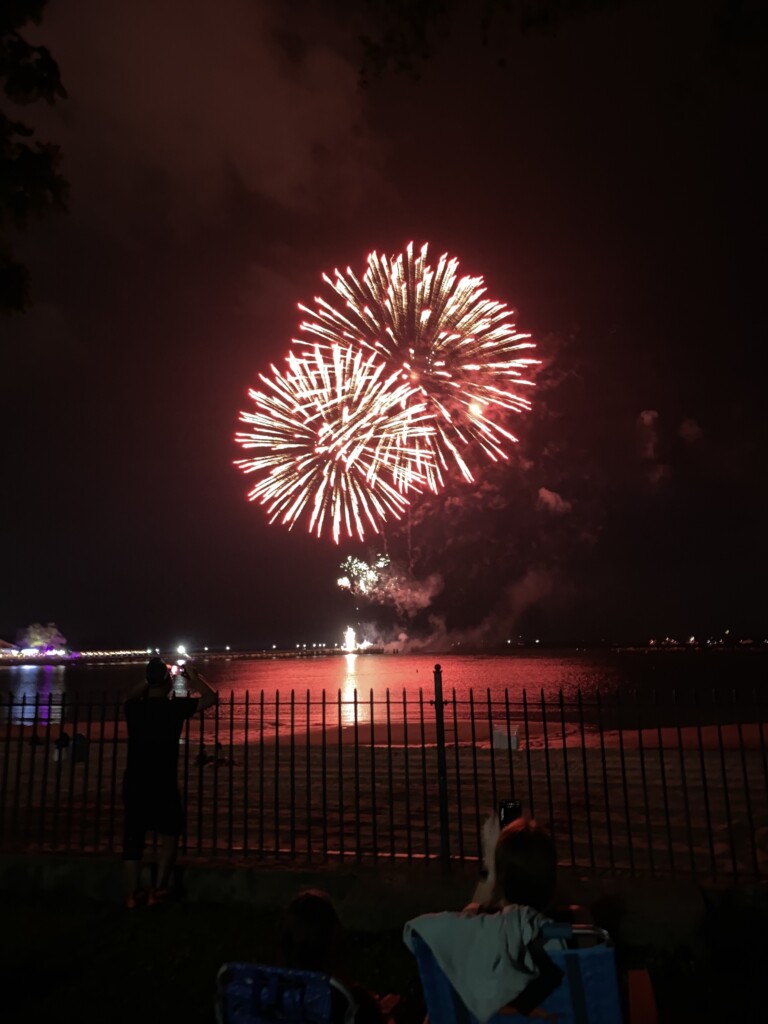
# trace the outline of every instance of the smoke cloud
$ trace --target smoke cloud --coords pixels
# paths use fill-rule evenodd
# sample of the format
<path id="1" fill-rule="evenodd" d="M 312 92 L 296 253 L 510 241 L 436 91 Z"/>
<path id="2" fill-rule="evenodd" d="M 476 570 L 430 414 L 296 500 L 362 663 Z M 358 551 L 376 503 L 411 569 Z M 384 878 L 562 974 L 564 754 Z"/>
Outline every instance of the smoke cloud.
<path id="1" fill-rule="evenodd" d="M 537 508 L 544 509 L 556 514 L 563 514 L 569 512 L 572 507 L 571 503 L 561 497 L 558 493 L 543 487 L 538 490 Z"/>
<path id="2" fill-rule="evenodd" d="M 678 431 L 678 436 L 686 443 L 692 444 L 700 440 L 703 435 L 703 430 L 695 419 L 687 418 L 680 424 Z"/>
<path id="3" fill-rule="evenodd" d="M 435 597 L 441 592 L 444 586 L 444 580 L 440 573 L 431 573 L 425 580 L 401 579 L 392 579 L 383 589 L 381 598 L 376 598 L 384 603 L 390 603 L 400 615 L 411 617 L 430 606 Z"/>
<path id="4" fill-rule="evenodd" d="M 70 99 L 45 117 L 47 134 L 62 143 L 72 190 L 72 212 L 102 226 L 135 211 L 140 198 L 153 221 L 163 216 L 179 232 L 223 218 L 232 190 L 243 189 L 281 207 L 299 211 L 308 209 L 330 192 L 354 204 L 376 186 L 376 173 L 368 170 L 376 147 L 363 125 L 356 48 L 345 54 L 343 29 L 325 20 L 312 25 L 310 10 L 302 11 L 303 38 L 290 32 L 291 12 L 278 4 L 225 0 L 213 5 L 202 0 L 188 0 L 182 11 L 174 0 L 140 0 L 124 5 L 82 0 L 51 5 L 39 34 L 61 66 Z"/>
<path id="5" fill-rule="evenodd" d="M 639 451 L 640 457 L 645 460 L 656 460 L 658 441 L 658 429 L 659 413 L 654 410 L 644 410 L 639 415 L 637 421 L 637 428 Z"/>
<path id="6" fill-rule="evenodd" d="M 550 597 L 558 588 L 562 594 L 563 582 L 553 570 L 537 567 L 528 570 L 522 578 L 507 587 L 493 610 L 476 626 L 465 629 L 449 629 L 445 617 L 440 615 L 429 616 L 426 634 L 410 637 L 402 630 L 398 637 L 398 645 L 401 650 L 413 653 L 457 647 L 475 648 L 503 644 L 514 635 L 521 617 L 526 610 Z"/>

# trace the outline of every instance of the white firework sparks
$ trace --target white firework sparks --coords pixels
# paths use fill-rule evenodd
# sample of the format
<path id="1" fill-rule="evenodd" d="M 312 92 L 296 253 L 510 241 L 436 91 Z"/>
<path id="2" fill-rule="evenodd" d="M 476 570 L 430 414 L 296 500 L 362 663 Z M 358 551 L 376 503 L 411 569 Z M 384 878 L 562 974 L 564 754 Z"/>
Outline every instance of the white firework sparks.
<path id="1" fill-rule="evenodd" d="M 380 358 L 352 346 L 333 345 L 322 351 L 319 346 L 299 359 L 294 353 L 288 357 L 288 372 L 280 373 L 273 365 L 271 377 L 259 375 L 265 390 L 248 391 L 257 411 L 241 413 L 240 420 L 251 427 L 235 436 L 242 448 L 257 453 L 235 463 L 245 472 L 261 475 L 249 494 L 249 500 L 259 500 L 266 508 L 272 522 L 278 519 L 290 528 L 304 515 L 308 516 L 308 529 L 320 536 L 328 523 L 337 544 L 342 530 L 363 540 L 366 528 L 378 532 L 388 516 L 400 517 L 408 503 L 403 491 L 428 484 L 432 419 L 424 402 L 416 401 L 413 385 L 388 372 Z"/>
<path id="2" fill-rule="evenodd" d="M 525 353 L 534 346 L 512 321 L 513 311 L 503 303 L 486 298 L 482 277 L 459 276 L 459 261 L 442 254 L 434 268 L 427 262 L 428 248 L 425 244 L 416 257 L 412 244 L 398 256 L 392 258 L 373 252 L 361 280 L 350 268 L 323 277 L 340 302 L 333 303 L 316 296 L 314 308 L 299 306 L 307 316 L 299 329 L 327 349 L 337 345 L 357 347 L 375 355 L 413 389 L 409 402 L 424 403 L 434 416 L 434 433 L 421 436 L 411 448 L 423 454 L 423 462 L 414 456 L 397 485 L 405 490 L 410 484 L 408 472 L 414 472 L 414 487 L 424 478 L 434 490 L 443 482 L 442 472 L 452 458 L 469 481 L 473 478 L 463 454 L 474 441 L 492 460 L 507 459 L 506 445 L 517 440 L 507 425 L 508 414 L 528 410 L 531 404 L 523 391 L 532 384 L 522 376 L 536 361 Z M 295 344 L 306 348 L 307 342 L 294 339 Z"/>

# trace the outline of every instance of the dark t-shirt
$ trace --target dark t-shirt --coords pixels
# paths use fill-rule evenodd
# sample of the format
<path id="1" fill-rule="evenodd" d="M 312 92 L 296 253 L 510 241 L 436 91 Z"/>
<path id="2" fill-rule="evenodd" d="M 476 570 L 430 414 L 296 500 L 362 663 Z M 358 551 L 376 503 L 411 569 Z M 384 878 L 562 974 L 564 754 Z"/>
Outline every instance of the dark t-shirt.
<path id="1" fill-rule="evenodd" d="M 176 784 L 179 742 L 184 722 L 196 712 L 198 707 L 198 698 L 183 698 L 175 697 L 171 699 L 157 698 L 135 698 L 127 700 L 124 707 L 128 730 L 128 749 L 126 771 L 126 781 L 137 782 L 150 781 L 154 784 Z"/>

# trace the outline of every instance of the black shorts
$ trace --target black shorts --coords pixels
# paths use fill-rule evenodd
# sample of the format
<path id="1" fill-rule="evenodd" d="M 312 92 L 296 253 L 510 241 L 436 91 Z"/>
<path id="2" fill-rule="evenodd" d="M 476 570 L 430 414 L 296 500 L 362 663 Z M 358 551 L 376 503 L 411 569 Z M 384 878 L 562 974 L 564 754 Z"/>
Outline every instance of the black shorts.
<path id="1" fill-rule="evenodd" d="M 148 783 L 125 780 L 123 786 L 123 795 L 125 810 L 123 856 L 125 860 L 140 860 L 147 832 L 153 832 L 165 836 L 180 836 L 184 828 L 184 813 L 177 784 L 159 786 Z"/>

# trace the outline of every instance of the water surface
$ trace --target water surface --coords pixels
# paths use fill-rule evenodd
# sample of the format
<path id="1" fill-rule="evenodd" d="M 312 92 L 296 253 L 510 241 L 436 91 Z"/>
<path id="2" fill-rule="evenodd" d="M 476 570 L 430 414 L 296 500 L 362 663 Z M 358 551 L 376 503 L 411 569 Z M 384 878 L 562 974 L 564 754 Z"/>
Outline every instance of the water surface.
<path id="1" fill-rule="evenodd" d="M 586 699 L 620 692 L 631 698 L 635 692 L 648 699 L 668 699 L 673 690 L 681 700 L 696 694 L 702 702 L 711 702 L 713 692 L 727 703 L 735 689 L 745 699 L 755 689 L 760 695 L 765 687 L 768 653 L 761 650 L 597 651 L 584 650 L 531 652 L 526 650 L 505 655 L 427 654 L 330 654 L 319 657 L 195 660 L 200 671 L 221 695 L 242 698 L 247 691 L 290 699 L 291 690 L 299 697 L 319 698 L 324 690 L 329 698 L 351 700 L 356 689 L 360 699 L 384 700 L 388 689 L 394 698 L 418 699 L 420 689 L 428 700 L 433 694 L 435 664 L 441 664 L 445 696 L 465 701 L 472 689 L 476 698 L 484 699 L 489 689 L 492 699 L 521 700 L 524 689 L 529 699 L 537 700 L 542 690 L 547 700 L 556 699 L 561 689 L 566 701 L 575 700 L 579 692 Z M 119 698 L 143 678 L 143 663 L 129 664 L 74 664 L 63 666 L 0 666 L 0 692 L 33 702 L 38 694 L 43 701 L 67 696 Z"/>

